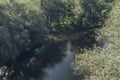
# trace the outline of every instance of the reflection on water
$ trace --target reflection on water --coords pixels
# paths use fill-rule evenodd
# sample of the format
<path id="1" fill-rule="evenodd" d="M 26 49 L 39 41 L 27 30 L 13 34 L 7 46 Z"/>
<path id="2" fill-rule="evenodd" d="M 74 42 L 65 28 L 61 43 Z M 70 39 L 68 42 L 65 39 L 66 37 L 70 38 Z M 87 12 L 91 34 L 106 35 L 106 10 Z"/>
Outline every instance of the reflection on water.
<path id="1" fill-rule="evenodd" d="M 0 68 L 0 80 L 41 80 L 43 77 L 43 80 L 72 80 L 72 76 L 73 76 L 71 67 L 70 63 L 71 64 L 73 60 L 73 53 L 71 51 L 71 43 L 70 40 L 67 44 L 67 49 L 65 53 L 63 53 L 61 48 L 59 47 L 62 46 L 57 43 L 51 42 L 50 42 L 46 44 L 39 48 L 35 49 L 35 53 L 33 48 L 33 51 L 29 51 L 25 53 L 22 54 L 22 53 L 14 60 L 16 61 L 10 61 L 9 59 L 7 63 L 4 68 L 4 65 L 3 68 L 5 69 Z M 44 72 L 46 73 L 44 76 Z M 50 66 L 52 67 L 49 67 Z"/>
<path id="2" fill-rule="evenodd" d="M 44 77 L 43 80 L 71 80 L 73 76 L 71 67 L 70 63 L 71 64 L 74 58 L 73 57 L 73 53 L 71 51 L 71 44 L 70 40 L 67 44 L 67 51 L 65 53 L 66 55 L 60 63 L 58 63 L 53 67 L 49 67 L 45 69 L 46 74 L 47 73 Z"/>

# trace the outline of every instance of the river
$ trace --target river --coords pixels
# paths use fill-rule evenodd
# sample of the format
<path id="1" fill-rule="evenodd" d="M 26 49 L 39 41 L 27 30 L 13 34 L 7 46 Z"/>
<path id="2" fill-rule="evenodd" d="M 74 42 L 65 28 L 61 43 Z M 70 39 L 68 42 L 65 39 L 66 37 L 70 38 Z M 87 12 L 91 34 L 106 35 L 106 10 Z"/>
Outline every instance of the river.
<path id="1" fill-rule="evenodd" d="M 64 57 L 62 61 L 56 64 L 52 67 L 48 67 L 44 70 L 46 73 L 46 74 L 43 78 L 43 80 L 72 80 L 73 76 L 73 72 L 71 66 L 72 66 L 73 58 L 74 60 L 73 52 L 71 50 L 71 43 L 70 40 L 67 44 L 67 51 L 65 52 L 66 56 Z"/>
<path id="2" fill-rule="evenodd" d="M 8 80 L 10 77 L 10 80 L 73 80 L 73 74 L 72 65 L 74 58 L 73 52 L 71 50 L 71 43 L 72 42 L 68 41 L 65 48 L 66 48 L 66 50 L 63 54 L 62 52 L 64 51 L 58 49 L 59 46 L 53 43 L 51 44 L 46 44 L 50 46 L 43 45 L 40 49 L 36 50 L 36 54 L 35 54 L 38 58 L 39 56 L 38 60 L 40 59 L 41 62 L 38 61 L 38 62 L 30 66 L 22 66 L 22 62 L 21 63 L 21 67 L 18 67 L 17 63 L 14 70 L 14 65 L 10 67 L 6 66 L 2 66 L 6 68 L 4 69 L 9 71 L 3 71 L 1 70 L 3 70 L 1 67 L 0 71 L 0 75 L 3 75 L 2 74 L 2 72 L 5 72 L 2 78 L 2 76 L 1 77 L 1 79 L 4 80 Z M 20 61 L 23 61 L 27 59 L 25 58 L 29 58 L 28 52 L 28 54 L 20 55 Z M 9 72 L 12 72 L 11 76 L 7 74 L 11 73 Z M 17 73 L 20 72 L 20 74 L 17 74 L 17 77 L 15 73 Z M 31 58 L 36 59 L 34 56 Z M 21 74 L 22 72 L 23 76 L 22 78 Z M 35 78 L 37 75 L 38 77 L 39 78 Z M 42 71 L 44 73 L 43 76 Z M 42 76 L 41 76 L 38 75 L 41 74 Z M 42 63 L 41 64 L 41 65 L 38 64 Z M 63 55 L 64 53 L 64 57 Z M 29 59 L 28 60 L 29 62 Z"/>

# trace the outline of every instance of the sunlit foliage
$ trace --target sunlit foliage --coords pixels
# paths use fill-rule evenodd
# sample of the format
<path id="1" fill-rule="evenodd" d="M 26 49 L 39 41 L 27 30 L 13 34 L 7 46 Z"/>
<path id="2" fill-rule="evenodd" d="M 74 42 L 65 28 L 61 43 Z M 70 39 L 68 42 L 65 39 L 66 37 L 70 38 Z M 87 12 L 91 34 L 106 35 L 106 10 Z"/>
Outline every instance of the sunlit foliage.
<path id="1" fill-rule="evenodd" d="M 76 57 L 75 62 L 75 66 L 76 74 L 82 76 L 83 76 L 83 80 L 119 80 L 120 78 L 120 72 L 119 74 L 120 70 L 119 66 L 120 64 L 119 60 L 120 58 L 120 53 L 119 55 L 120 51 L 119 49 L 120 47 L 120 31 L 119 33 L 120 27 L 119 28 L 120 22 L 119 24 L 120 18 L 119 19 L 120 14 L 120 10 L 119 12 L 120 6 L 120 1 L 118 0 L 115 3 L 115 5 L 113 5 L 112 10 L 109 15 L 108 19 L 106 20 L 105 21 L 105 25 L 101 29 L 96 31 L 96 33 L 99 35 L 95 39 L 99 41 L 101 39 L 106 40 L 111 42 L 106 48 L 102 48 L 98 46 L 96 46 L 92 49 L 90 50 L 86 50 L 86 48 L 82 54 L 77 54 Z"/>

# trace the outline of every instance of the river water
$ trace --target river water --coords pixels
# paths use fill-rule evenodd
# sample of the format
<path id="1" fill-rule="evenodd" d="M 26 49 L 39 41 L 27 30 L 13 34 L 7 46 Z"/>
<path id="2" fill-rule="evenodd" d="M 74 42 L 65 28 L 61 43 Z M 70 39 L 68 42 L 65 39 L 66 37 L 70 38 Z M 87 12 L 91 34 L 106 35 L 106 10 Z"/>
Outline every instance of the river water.
<path id="1" fill-rule="evenodd" d="M 67 49 L 65 53 L 66 55 L 61 62 L 60 62 L 56 64 L 54 65 L 56 66 L 44 68 L 46 69 L 44 70 L 46 73 L 44 77 L 43 76 L 43 80 L 73 80 L 73 74 L 72 67 L 71 69 L 72 63 L 74 58 L 73 53 L 71 50 L 71 43 L 70 40 L 67 44 Z"/>
<path id="2" fill-rule="evenodd" d="M 55 63 L 54 65 L 50 66 L 45 66 L 45 67 L 40 69 L 40 71 L 44 71 L 42 72 L 46 74 L 43 74 L 42 79 L 41 78 L 41 77 L 36 79 L 34 76 L 35 75 L 39 72 L 39 69 L 38 68 L 41 68 L 39 67 L 36 69 L 36 68 L 34 69 L 33 67 L 33 71 L 30 67 L 30 69 L 28 67 L 27 70 L 29 70 L 26 74 L 28 74 L 27 78 L 26 76 L 21 79 L 19 77 L 19 80 L 74 80 L 73 77 L 74 77 L 73 74 L 72 65 L 74 58 L 73 52 L 71 50 L 71 43 L 69 40 L 66 45 L 66 51 L 64 52 L 65 56 L 61 56 L 62 55 L 61 51 L 62 53 L 62 50 L 58 51 L 60 50 L 57 50 L 56 45 L 51 45 L 47 47 L 51 49 L 46 49 L 48 48 L 44 46 L 42 47 L 41 48 L 41 49 L 36 50 L 36 55 L 42 55 L 42 57 L 38 56 L 38 57 L 43 58 L 43 60 L 42 64 L 46 63 L 44 62 L 47 61 L 46 64 L 48 64 L 48 62 L 51 63 L 49 60 L 51 60 L 51 58 L 56 58 L 52 60 L 52 61 L 56 62 L 54 61 L 60 58 L 61 59 L 61 60 Z M 8 73 L 9 72 L 6 72 L 7 74 L 4 75 L 5 79 L 1 78 L 0 80 L 2 79 L 3 80 L 8 80 L 6 76 L 7 76 Z M 3 69 L 0 69 L 0 75 L 3 74 L 1 73 L 5 71 L 1 71 Z M 14 79 L 14 77 L 12 78 L 11 76 L 12 80 L 17 80 L 16 76 Z M 52 55 L 47 54 L 49 53 L 52 53 Z M 44 54 L 44 50 L 48 52 L 46 52 Z M 22 57 L 22 58 L 26 56 L 27 55 L 23 56 Z M 35 72 L 34 71 L 34 70 L 38 72 L 37 73 Z M 28 75 L 30 74 L 31 76 Z M 63 57 L 61 58 L 59 57 Z M 37 53 L 38 52 L 40 53 Z M 49 57 L 46 57 L 47 56 Z"/>

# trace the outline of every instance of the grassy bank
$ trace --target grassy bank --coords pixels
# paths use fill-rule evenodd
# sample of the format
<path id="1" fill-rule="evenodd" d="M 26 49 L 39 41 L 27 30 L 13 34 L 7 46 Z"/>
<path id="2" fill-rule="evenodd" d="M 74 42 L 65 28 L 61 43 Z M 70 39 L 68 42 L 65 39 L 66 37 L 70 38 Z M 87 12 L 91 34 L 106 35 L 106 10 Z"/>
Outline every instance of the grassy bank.
<path id="1" fill-rule="evenodd" d="M 107 20 L 105 20 L 105 25 L 101 29 L 96 31 L 96 32 L 98 35 L 96 38 L 97 41 L 102 40 L 100 39 L 104 40 L 108 40 L 106 41 L 111 42 L 106 48 L 102 48 L 98 46 L 94 45 L 96 46 L 92 49 L 90 50 L 83 50 L 85 51 L 81 54 L 76 54 L 75 65 L 76 74 L 81 76 L 84 78 L 81 80 L 119 80 L 120 78 L 120 67 L 119 69 L 120 63 L 120 48 L 119 50 L 120 46 L 120 22 L 119 24 L 120 20 L 120 1 L 118 0 L 116 0 L 116 1 L 112 8 L 112 11 L 111 11 Z"/>

